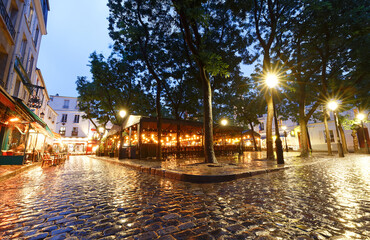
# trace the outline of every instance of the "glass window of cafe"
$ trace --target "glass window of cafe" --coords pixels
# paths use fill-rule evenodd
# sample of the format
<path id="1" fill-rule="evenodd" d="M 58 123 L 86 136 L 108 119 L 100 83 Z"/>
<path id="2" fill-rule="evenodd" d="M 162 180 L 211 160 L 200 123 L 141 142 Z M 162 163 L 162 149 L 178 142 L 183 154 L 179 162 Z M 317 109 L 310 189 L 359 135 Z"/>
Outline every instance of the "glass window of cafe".
<path id="1" fill-rule="evenodd" d="M 12 125 L 2 130 L 3 135 L 3 139 L 1 147 L 1 152 L 3 156 L 20 155 L 24 155 L 24 152 L 26 144 L 26 140 L 28 129 L 28 125 L 22 124 L 18 124 L 16 125 Z"/>

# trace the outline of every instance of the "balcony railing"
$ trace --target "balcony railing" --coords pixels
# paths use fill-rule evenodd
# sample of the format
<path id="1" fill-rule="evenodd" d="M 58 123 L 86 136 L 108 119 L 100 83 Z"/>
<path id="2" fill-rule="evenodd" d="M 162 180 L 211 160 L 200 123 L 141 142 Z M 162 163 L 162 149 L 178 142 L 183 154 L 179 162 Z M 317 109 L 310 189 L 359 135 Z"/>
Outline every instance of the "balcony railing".
<path id="1" fill-rule="evenodd" d="M 15 34 L 16 32 L 14 27 L 8 14 L 6 10 L 6 8 L 2 0 L 0 0 L 0 14 L 4 20 L 5 23 L 7 27 L 9 32 L 13 39 L 15 38 Z"/>
<path id="2" fill-rule="evenodd" d="M 32 84 L 30 79 L 29 78 L 27 73 L 22 65 L 21 60 L 17 57 L 16 57 L 14 65 L 14 67 L 16 71 L 21 79 L 23 83 L 28 89 L 31 93 L 32 91 Z"/>

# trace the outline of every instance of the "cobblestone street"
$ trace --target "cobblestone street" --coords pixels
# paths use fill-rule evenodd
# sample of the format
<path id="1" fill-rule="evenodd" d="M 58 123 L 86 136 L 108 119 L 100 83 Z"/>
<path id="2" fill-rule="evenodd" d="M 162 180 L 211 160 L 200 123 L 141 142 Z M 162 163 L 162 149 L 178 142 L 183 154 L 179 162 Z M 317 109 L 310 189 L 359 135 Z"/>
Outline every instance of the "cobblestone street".
<path id="1" fill-rule="evenodd" d="M 322 163 L 303 166 L 228 182 L 208 184 L 196 184 L 177 181 L 151 175 L 84 156 L 72 157 L 63 164 L 55 167 L 32 169 L 0 183 L 0 239 L 7 239 L 187 239 L 370 239 L 370 158 L 365 155 L 349 155 L 342 159 L 334 158 Z"/>

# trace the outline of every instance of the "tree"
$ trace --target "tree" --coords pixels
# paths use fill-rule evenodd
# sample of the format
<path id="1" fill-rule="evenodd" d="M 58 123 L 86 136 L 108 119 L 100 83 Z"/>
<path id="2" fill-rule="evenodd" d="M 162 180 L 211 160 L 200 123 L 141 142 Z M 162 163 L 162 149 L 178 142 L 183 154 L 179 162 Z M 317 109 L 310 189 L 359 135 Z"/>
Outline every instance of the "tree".
<path id="1" fill-rule="evenodd" d="M 161 120 L 162 116 L 161 103 L 161 95 L 165 79 L 163 75 L 169 67 L 167 65 L 170 52 L 168 52 L 166 47 L 168 36 L 172 33 L 173 19 L 169 13 L 171 7 L 168 1 L 145 1 L 139 0 L 133 1 L 109 0 L 108 5 L 110 10 L 109 21 L 109 33 L 114 42 L 114 48 L 118 51 L 122 51 L 127 55 L 127 59 L 132 62 L 133 71 L 136 72 L 136 77 L 141 78 L 141 81 L 151 87 L 151 81 L 155 81 L 156 95 L 157 134 L 158 138 L 157 151 L 157 159 L 161 160 L 161 139 L 162 131 Z"/>
<path id="2" fill-rule="evenodd" d="M 284 26 L 289 16 L 294 15 L 296 5 L 295 1 L 283 0 L 262 0 L 244 1 L 232 0 L 234 12 L 237 17 L 238 21 L 243 22 L 245 26 L 245 30 L 256 36 L 256 47 L 263 53 L 263 64 L 261 77 L 263 80 L 268 73 L 276 71 L 276 64 L 273 62 L 277 62 L 276 56 L 276 52 L 274 52 L 275 45 L 278 44 L 277 39 L 281 37 L 284 33 Z M 267 159 L 274 159 L 273 148 L 272 130 L 273 114 L 273 103 L 270 91 L 266 91 L 265 96 L 267 107 L 266 139 L 267 143 Z"/>
<path id="3" fill-rule="evenodd" d="M 356 101 L 352 98 L 363 99 L 364 95 L 368 94 L 369 90 L 362 90 L 365 83 L 364 79 L 369 76 L 360 59 L 366 59 L 363 55 L 359 54 L 356 48 L 366 46 L 359 44 L 355 46 L 354 42 L 365 42 L 364 26 L 360 24 L 355 24 L 359 19 L 363 19 L 366 14 L 363 2 L 350 0 L 345 2 L 329 1 L 300 1 L 296 12 L 287 22 L 285 29 L 286 33 L 279 40 L 277 51 L 283 65 L 290 71 L 286 88 L 289 100 L 285 110 L 293 119 L 298 121 L 301 129 L 301 156 L 306 157 L 308 153 L 307 123 L 319 106 L 323 106 L 323 117 L 326 128 L 326 134 L 329 154 L 331 154 L 331 146 L 329 132 L 327 126 L 328 114 L 326 110 L 326 104 L 331 98 L 341 99 L 342 111 L 350 103 L 354 106 Z"/>
<path id="4" fill-rule="evenodd" d="M 84 117 L 92 121 L 97 130 L 97 124 L 101 124 L 105 127 L 108 122 L 112 122 L 114 124 L 122 124 L 122 119 L 118 116 L 118 112 L 123 109 L 131 113 L 138 114 L 147 114 L 151 112 L 151 99 L 136 82 L 130 71 L 130 67 L 125 61 L 125 59 L 113 54 L 106 61 L 102 54 L 98 54 L 95 52 L 90 55 L 90 65 L 92 76 L 92 81 L 88 81 L 85 77 L 79 77 L 76 82 L 79 95 L 78 100 L 79 109 L 85 113 Z M 95 118 L 97 123 L 94 120 Z"/>
<path id="5" fill-rule="evenodd" d="M 247 42 L 240 45 L 237 40 L 241 40 L 240 35 L 240 26 L 233 20 L 231 11 L 229 7 L 225 2 L 213 1 L 209 1 L 205 2 L 189 0 L 172 0 L 176 12 L 180 20 L 180 28 L 184 36 L 187 46 L 191 53 L 192 59 L 196 64 L 199 74 L 199 79 L 202 87 L 203 95 L 204 119 L 204 133 L 205 161 L 213 163 L 217 162 L 214 152 L 213 145 L 213 122 L 212 107 L 213 103 L 212 98 L 212 80 L 215 86 L 220 81 L 226 81 L 230 74 L 230 72 L 234 73 L 238 72 L 238 68 L 230 68 L 226 62 L 232 62 L 232 59 L 243 59 L 235 54 L 244 47 Z"/>
<path id="6" fill-rule="evenodd" d="M 255 151 L 258 151 L 258 149 L 254 134 L 254 126 L 260 123 L 259 122 L 258 117 L 263 114 L 266 110 L 266 106 L 264 103 L 264 97 L 262 93 L 252 89 L 256 89 L 255 82 L 251 79 L 243 79 L 243 81 L 236 85 L 231 87 L 236 91 L 232 98 L 231 102 L 234 107 L 233 108 L 237 120 L 240 124 L 245 126 L 252 130 L 252 137 Z"/>

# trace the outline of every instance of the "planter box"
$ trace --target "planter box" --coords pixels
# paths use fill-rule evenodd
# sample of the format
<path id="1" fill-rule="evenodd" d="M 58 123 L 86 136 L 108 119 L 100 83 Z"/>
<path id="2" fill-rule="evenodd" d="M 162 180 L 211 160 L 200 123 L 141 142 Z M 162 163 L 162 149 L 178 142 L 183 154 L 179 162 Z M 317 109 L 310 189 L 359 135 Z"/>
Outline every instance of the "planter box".
<path id="1" fill-rule="evenodd" d="M 24 156 L 0 156 L 0 165 L 23 165 L 23 162 Z"/>

